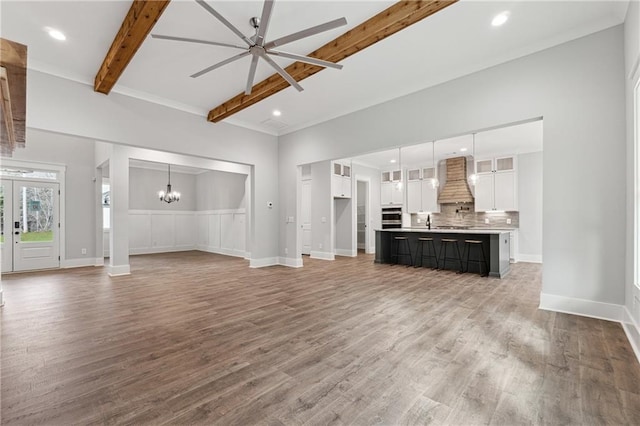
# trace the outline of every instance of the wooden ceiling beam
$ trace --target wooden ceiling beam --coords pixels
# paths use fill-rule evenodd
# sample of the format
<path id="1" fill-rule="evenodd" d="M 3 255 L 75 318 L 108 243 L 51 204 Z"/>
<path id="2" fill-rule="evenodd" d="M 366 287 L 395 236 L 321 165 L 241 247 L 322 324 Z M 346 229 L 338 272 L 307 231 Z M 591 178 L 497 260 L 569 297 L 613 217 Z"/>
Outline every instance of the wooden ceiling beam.
<path id="1" fill-rule="evenodd" d="M 409 0 L 398 2 L 364 22 L 321 47 L 307 56 L 327 61 L 338 62 L 419 21 L 457 2 L 459 0 Z M 246 96 L 243 92 L 211 110 L 208 115 L 208 120 L 212 122 L 218 122 L 278 92 L 288 87 L 288 83 L 278 74 L 273 75 L 252 87 L 252 93 Z M 325 68 L 296 61 L 285 69 L 296 81 L 300 81 L 320 71 Z"/>
<path id="2" fill-rule="evenodd" d="M 94 85 L 94 90 L 101 93 L 108 94 L 122 74 L 129 63 L 171 0 L 134 0 L 112 43 L 110 48 L 95 78 Z"/>

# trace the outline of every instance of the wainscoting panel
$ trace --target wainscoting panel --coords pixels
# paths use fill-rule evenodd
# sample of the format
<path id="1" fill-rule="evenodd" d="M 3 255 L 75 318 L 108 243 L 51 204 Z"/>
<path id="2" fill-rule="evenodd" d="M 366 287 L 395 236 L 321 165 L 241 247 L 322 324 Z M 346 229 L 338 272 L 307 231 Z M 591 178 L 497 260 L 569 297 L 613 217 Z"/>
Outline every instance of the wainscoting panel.
<path id="1" fill-rule="evenodd" d="M 151 222 L 151 227 L 152 247 L 155 249 L 169 250 L 175 248 L 175 228 L 176 215 L 172 214 L 161 214 L 153 213 L 150 214 Z"/>
<path id="2" fill-rule="evenodd" d="M 143 251 L 150 248 L 152 245 L 151 221 L 148 213 L 135 213 L 129 212 L 129 242 L 130 252 L 135 252 L 139 250 Z"/>
<path id="3" fill-rule="evenodd" d="M 196 229 L 197 225 L 194 214 L 175 214 L 175 247 L 181 249 L 193 249 L 196 244 Z"/>
<path id="4" fill-rule="evenodd" d="M 245 257 L 246 231 L 245 209 L 236 210 L 184 211 L 129 210 L 129 246 L 131 255 L 177 251 L 198 250 L 240 257 Z M 104 256 L 109 256 L 109 230 L 104 230 Z"/>
<path id="5" fill-rule="evenodd" d="M 198 228 L 198 235 L 208 235 L 208 239 L 205 243 L 200 238 L 197 249 L 209 252 L 241 257 L 245 257 L 246 231 L 246 216 L 244 208 L 236 210 L 199 211 L 195 214 L 199 216 L 197 222 L 201 226 L 206 223 L 209 229 Z M 208 218 L 204 221 L 202 218 Z"/>
<path id="6" fill-rule="evenodd" d="M 209 217 L 209 236 L 208 240 L 205 245 L 207 247 L 211 249 L 220 249 L 220 215 L 212 213 L 204 217 Z"/>

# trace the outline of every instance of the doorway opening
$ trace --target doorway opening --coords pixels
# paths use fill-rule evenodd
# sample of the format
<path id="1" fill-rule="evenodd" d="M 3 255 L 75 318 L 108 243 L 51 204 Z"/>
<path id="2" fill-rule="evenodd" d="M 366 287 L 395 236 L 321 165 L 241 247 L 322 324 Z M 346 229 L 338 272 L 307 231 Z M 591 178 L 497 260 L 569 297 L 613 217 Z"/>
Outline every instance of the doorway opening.
<path id="1" fill-rule="evenodd" d="M 1 178 L 0 183 L 0 247 L 2 262 L 1 269 L 2 273 L 27 271 L 43 269 L 59 268 L 61 256 L 60 250 L 62 237 L 61 228 L 61 219 L 60 186 L 62 170 L 36 170 L 25 164 L 11 164 L 6 161 L 0 172 Z"/>

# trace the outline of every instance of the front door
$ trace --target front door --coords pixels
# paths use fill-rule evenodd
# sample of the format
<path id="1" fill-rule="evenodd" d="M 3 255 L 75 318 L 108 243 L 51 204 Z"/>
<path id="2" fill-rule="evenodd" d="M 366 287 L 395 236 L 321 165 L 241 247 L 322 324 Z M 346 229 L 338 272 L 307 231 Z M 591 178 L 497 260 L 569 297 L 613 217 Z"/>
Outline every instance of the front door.
<path id="1" fill-rule="evenodd" d="M 22 180 L 7 181 L 3 179 L 2 184 L 3 197 L 2 216 L 2 230 L 4 238 L 2 244 L 2 271 L 24 271 L 59 267 L 59 183 Z"/>

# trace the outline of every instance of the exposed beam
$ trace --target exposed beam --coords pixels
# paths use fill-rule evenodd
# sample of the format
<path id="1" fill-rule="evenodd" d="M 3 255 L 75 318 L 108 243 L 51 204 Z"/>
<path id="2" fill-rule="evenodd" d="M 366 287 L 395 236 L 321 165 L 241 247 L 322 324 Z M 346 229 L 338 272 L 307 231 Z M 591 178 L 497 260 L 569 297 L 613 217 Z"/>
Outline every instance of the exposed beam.
<path id="1" fill-rule="evenodd" d="M 26 92 L 27 46 L 8 40 L 0 38 L 0 102 L 2 113 L 0 117 L 0 155 L 11 157 L 15 147 L 25 147 L 26 113 Z"/>
<path id="2" fill-rule="evenodd" d="M 94 90 L 101 93 L 108 94 L 115 84 L 167 6 L 171 0 L 134 0 L 95 78 L 94 85 Z"/>
<path id="3" fill-rule="evenodd" d="M 338 62 L 411 25 L 457 2 L 459 0 L 432 0 L 420 1 L 410 0 L 398 2 L 364 22 L 321 47 L 307 56 L 330 62 Z M 275 74 L 255 85 L 249 95 L 242 93 L 232 98 L 211 110 L 208 115 L 208 120 L 212 122 L 218 122 L 278 92 L 290 86 L 279 74 Z M 325 68 L 300 62 L 295 62 L 284 70 L 297 81 L 301 81 Z"/>

